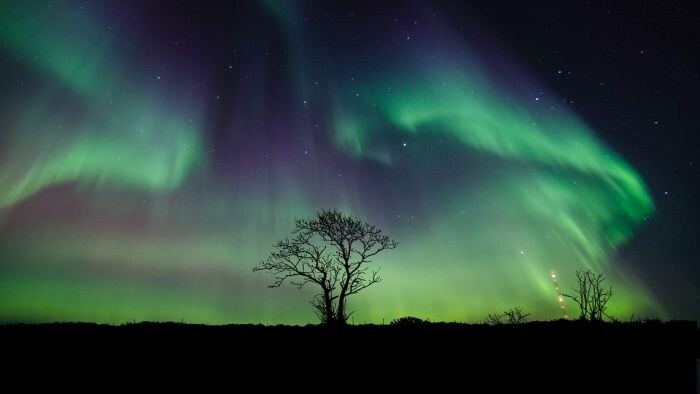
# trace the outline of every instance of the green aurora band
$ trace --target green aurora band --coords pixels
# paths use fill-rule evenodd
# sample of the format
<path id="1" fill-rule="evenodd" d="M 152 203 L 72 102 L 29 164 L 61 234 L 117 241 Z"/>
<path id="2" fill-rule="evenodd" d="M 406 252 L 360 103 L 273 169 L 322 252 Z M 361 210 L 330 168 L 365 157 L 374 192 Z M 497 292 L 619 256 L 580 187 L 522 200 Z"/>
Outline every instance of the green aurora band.
<path id="1" fill-rule="evenodd" d="M 202 160 L 199 136 L 191 119 L 180 119 L 167 105 L 129 85 L 123 71 L 110 67 L 111 59 L 121 59 L 124 54 L 112 53 L 117 34 L 101 31 L 86 18 L 87 26 L 70 23 L 76 15 L 46 8 L 31 14 L 26 8 L 39 9 L 35 7 L 7 4 L 0 15 L 0 44 L 21 59 L 31 59 L 31 66 L 39 73 L 47 74 L 74 95 L 70 98 L 81 107 L 81 114 L 60 102 L 66 98 L 56 89 L 45 88 L 46 94 L 29 98 L 14 122 L 7 146 L 13 147 L 4 153 L 5 159 L 0 172 L 0 184 L 5 187 L 0 197 L 0 208 L 14 204 L 49 186 L 74 181 L 80 184 L 102 184 L 111 183 L 156 190 L 170 190 L 180 185 L 188 171 Z M 56 140 L 60 140 L 61 149 L 55 149 Z"/>
<path id="2" fill-rule="evenodd" d="M 80 320 L 118 323 L 135 320 L 170 320 L 213 323 L 243 322 L 304 323 L 315 320 L 307 302 L 311 290 L 266 289 L 269 278 L 250 272 L 251 267 L 269 252 L 271 243 L 289 233 L 294 219 L 331 205 L 367 218 L 400 241 L 400 247 L 379 257 L 384 281 L 352 300 L 355 322 L 378 322 L 409 314 L 435 320 L 479 321 L 488 313 L 519 305 L 537 320 L 562 316 L 549 272 L 555 270 L 564 289 L 571 288 L 577 267 L 606 272 L 615 288 L 610 313 L 623 318 L 633 313 L 664 316 L 665 312 L 616 252 L 654 210 L 654 205 L 642 179 L 625 161 L 605 146 L 575 114 L 542 98 L 535 103 L 509 97 L 509 89 L 479 67 L 477 56 L 454 58 L 437 66 L 407 61 L 367 71 L 357 84 L 330 78 L 332 90 L 315 94 L 306 76 L 298 75 L 296 87 L 313 103 L 331 99 L 324 123 L 333 144 L 316 143 L 314 150 L 345 157 L 353 166 L 350 170 L 318 154 L 296 169 L 286 157 L 267 157 L 235 169 L 235 181 L 212 179 L 213 155 L 206 145 L 205 108 L 197 91 L 184 86 L 164 92 L 126 65 L 136 50 L 120 43 L 129 40 L 116 23 L 107 30 L 100 15 L 74 14 L 29 3 L 0 5 L 0 51 L 36 77 L 34 91 L 17 95 L 15 104 L 1 112 L 0 154 L 0 321 Z M 296 30 L 288 44 L 296 62 L 292 68 L 310 73 L 298 37 L 312 33 Z M 353 184 L 351 174 L 374 185 L 386 185 L 380 200 Z M 307 141 L 309 117 L 301 116 L 287 127 Z M 451 154 L 432 154 L 421 146 L 447 147 Z M 248 136 L 256 133 L 233 124 L 229 132 Z M 275 23 L 285 24 L 284 9 L 275 10 Z M 240 106 L 231 113 L 246 113 Z"/>

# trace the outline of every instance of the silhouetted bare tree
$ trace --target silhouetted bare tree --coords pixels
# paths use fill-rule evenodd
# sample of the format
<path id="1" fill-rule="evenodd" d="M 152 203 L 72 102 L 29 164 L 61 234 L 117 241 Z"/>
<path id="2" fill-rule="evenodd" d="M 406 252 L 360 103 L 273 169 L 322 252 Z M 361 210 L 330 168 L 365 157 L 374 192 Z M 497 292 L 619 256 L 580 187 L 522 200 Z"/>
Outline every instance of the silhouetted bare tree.
<path id="1" fill-rule="evenodd" d="M 379 268 L 369 270 L 372 258 L 382 251 L 394 248 L 399 244 L 389 237 L 382 234 L 381 230 L 355 217 L 343 214 L 334 208 L 319 212 L 314 219 L 296 219 L 292 239 L 286 238 L 274 244 L 274 250 L 268 258 L 252 269 L 256 271 L 266 271 L 275 275 L 275 280 L 269 287 L 279 287 L 287 280 L 300 289 L 310 283 L 320 287 L 320 291 L 310 303 L 323 324 L 345 324 L 349 316 L 347 309 L 347 298 L 380 281 Z"/>
<path id="2" fill-rule="evenodd" d="M 603 283 L 606 279 L 603 273 L 595 273 L 590 270 L 577 270 L 578 289 L 573 289 L 576 294 L 572 295 L 568 294 L 561 294 L 565 297 L 572 299 L 580 307 L 580 314 L 579 319 L 583 320 L 598 321 L 602 321 L 604 316 L 609 317 L 605 312 L 607 308 L 607 304 L 613 294 L 613 289 L 611 285 L 608 289 L 603 288 Z"/>

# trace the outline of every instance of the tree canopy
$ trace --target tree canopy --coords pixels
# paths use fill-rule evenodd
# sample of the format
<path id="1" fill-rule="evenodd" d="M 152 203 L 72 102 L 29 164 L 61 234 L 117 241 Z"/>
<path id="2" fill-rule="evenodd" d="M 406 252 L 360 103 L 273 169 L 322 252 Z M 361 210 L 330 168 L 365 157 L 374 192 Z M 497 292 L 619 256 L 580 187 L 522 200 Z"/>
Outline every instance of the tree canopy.
<path id="1" fill-rule="evenodd" d="M 291 238 L 286 238 L 274 244 L 274 251 L 252 270 L 257 271 L 266 271 L 274 275 L 275 279 L 269 287 L 279 287 L 286 281 L 300 289 L 309 284 L 318 286 L 320 289 L 311 302 L 312 308 L 323 324 L 345 324 L 349 316 L 347 298 L 381 281 L 380 268 L 373 264 L 374 257 L 385 250 L 394 248 L 399 244 L 376 227 L 363 221 L 356 217 L 344 214 L 336 209 L 327 209 L 320 212 L 313 219 L 297 219 Z"/>

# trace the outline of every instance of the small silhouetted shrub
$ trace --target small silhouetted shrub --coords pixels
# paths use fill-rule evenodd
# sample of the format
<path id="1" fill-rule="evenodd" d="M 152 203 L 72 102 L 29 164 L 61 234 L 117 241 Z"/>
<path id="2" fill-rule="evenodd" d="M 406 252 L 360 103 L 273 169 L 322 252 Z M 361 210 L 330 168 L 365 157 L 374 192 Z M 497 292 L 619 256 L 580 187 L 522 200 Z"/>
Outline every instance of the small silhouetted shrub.
<path id="1" fill-rule="evenodd" d="M 502 317 L 503 319 L 503 315 L 498 313 L 490 313 L 492 314 L 488 314 L 484 322 L 485 324 L 492 325 L 498 325 L 503 324 Z"/>
<path id="2" fill-rule="evenodd" d="M 484 319 L 484 324 L 492 325 L 511 324 L 521 324 L 527 322 L 527 318 L 529 315 L 529 313 L 524 313 L 521 309 L 516 307 L 517 308 L 511 308 L 501 313 L 494 313 L 488 314 L 485 320 Z"/>
<path id="3" fill-rule="evenodd" d="M 413 326 L 420 325 L 426 323 L 425 320 L 421 319 L 417 317 L 409 316 L 406 316 L 395 319 L 393 319 L 390 323 L 390 325 L 395 326 Z"/>
<path id="4" fill-rule="evenodd" d="M 521 324 L 526 322 L 529 315 L 529 313 L 524 313 L 521 309 L 516 307 L 517 308 L 512 308 L 504 312 L 503 314 L 506 319 L 505 324 Z"/>

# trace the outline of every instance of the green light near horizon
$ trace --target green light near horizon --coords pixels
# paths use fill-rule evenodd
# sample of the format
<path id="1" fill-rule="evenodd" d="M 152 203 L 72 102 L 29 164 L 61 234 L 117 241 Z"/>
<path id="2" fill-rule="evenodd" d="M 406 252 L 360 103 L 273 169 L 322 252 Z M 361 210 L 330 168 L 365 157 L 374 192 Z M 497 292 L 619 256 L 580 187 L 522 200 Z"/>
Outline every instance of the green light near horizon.
<path id="1" fill-rule="evenodd" d="M 460 73 L 449 67 L 432 71 L 427 69 L 406 78 L 395 72 L 391 78 L 381 74 L 358 89 L 364 94 L 343 100 L 345 113 L 336 124 L 336 144 L 352 156 L 379 161 L 392 168 L 392 155 L 380 131 L 389 129 L 406 139 L 437 140 L 444 136 L 453 138 L 467 150 L 479 152 L 495 164 L 452 196 L 441 208 L 420 245 L 440 245 L 449 261 L 458 256 L 462 261 L 441 263 L 441 278 L 459 278 L 453 286 L 443 283 L 422 283 L 428 276 L 400 287 L 413 289 L 402 295 L 406 315 L 425 302 L 411 294 L 443 294 L 445 300 L 460 292 L 484 295 L 491 303 L 486 305 L 481 298 L 460 300 L 459 313 L 443 312 L 456 321 L 465 315 L 484 315 L 499 305 L 502 310 L 512 307 L 515 300 L 535 310 L 549 309 L 555 314 L 555 302 L 548 305 L 539 301 L 557 296 L 546 274 L 554 267 L 568 279 L 567 284 L 574 285 L 575 269 L 584 267 L 608 273 L 617 290 L 610 311 L 623 315 L 632 313 L 635 307 L 658 311 L 659 307 L 633 275 L 617 264 L 617 247 L 628 241 L 642 221 L 654 212 L 654 204 L 642 179 L 624 160 L 596 139 L 594 132 L 566 109 L 553 110 L 539 98 L 531 103 L 504 99 L 499 86 L 491 82 L 471 64 L 468 73 Z M 422 261 L 431 261 L 434 249 L 413 248 L 409 243 L 402 244 L 398 265 L 422 255 Z M 435 305 L 422 306 L 426 315 Z M 406 153 L 394 150 L 394 159 Z M 432 182 L 429 177 L 416 182 Z"/>
<path id="2" fill-rule="evenodd" d="M 665 311 L 617 253 L 655 208 L 642 178 L 626 161 L 596 138 L 594 131 L 568 109 L 526 97 L 480 70 L 478 57 L 465 58 L 461 49 L 431 63 L 378 61 L 372 66 L 346 58 L 343 66 L 320 64 L 305 39 L 313 36 L 313 26 L 294 22 L 303 12 L 286 3 L 265 1 L 262 8 L 290 30 L 288 62 L 305 61 L 288 67 L 250 67 L 249 61 L 266 53 L 256 47 L 243 49 L 230 59 L 215 59 L 213 76 L 187 62 L 166 62 L 168 85 L 151 67 L 149 40 L 142 49 L 123 19 L 109 20 L 108 6 L 96 6 L 91 13 L 44 7 L 29 2 L 0 6 L 0 51 L 26 75 L 30 88 L 16 88 L 16 97 L 3 111 L 0 154 L 0 321 L 88 320 L 111 323 L 138 320 L 167 320 L 209 323 L 252 322 L 301 324 L 315 321 L 308 302 L 311 290 L 266 289 L 269 278 L 249 269 L 271 251 L 271 244 L 291 232 L 294 220 L 331 205 L 360 216 L 400 241 L 400 247 L 377 257 L 385 281 L 350 300 L 356 322 L 382 322 L 407 314 L 435 320 L 480 321 L 488 313 L 518 306 L 538 319 L 558 318 L 561 311 L 548 273 L 555 268 L 565 290 L 572 286 L 577 267 L 605 271 L 616 290 L 610 312 L 627 317 L 631 312 L 663 315 Z M 210 82 L 219 72 L 235 81 L 218 97 L 225 82 Z M 281 98 L 267 93 L 282 89 L 276 81 L 292 79 Z M 282 30 L 271 33 L 261 27 L 261 37 L 273 43 Z M 342 67 L 350 68 L 363 78 L 345 79 Z"/>

